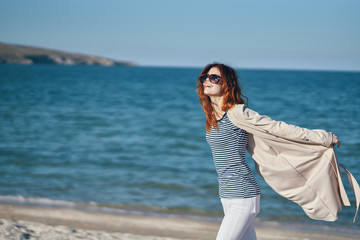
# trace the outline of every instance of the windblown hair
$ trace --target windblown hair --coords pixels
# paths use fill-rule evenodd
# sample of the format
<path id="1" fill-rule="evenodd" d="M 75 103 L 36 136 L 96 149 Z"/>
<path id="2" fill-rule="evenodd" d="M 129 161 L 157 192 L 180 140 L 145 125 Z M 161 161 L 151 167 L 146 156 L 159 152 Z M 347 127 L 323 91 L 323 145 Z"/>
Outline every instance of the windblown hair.
<path id="1" fill-rule="evenodd" d="M 222 85 L 223 103 L 221 107 L 222 111 L 226 112 L 231 109 L 234 105 L 239 104 L 247 104 L 248 99 L 243 95 L 240 87 L 238 81 L 238 77 L 234 69 L 226 65 L 216 62 L 211 64 L 206 65 L 200 74 L 197 80 L 197 87 L 196 91 L 199 96 L 200 103 L 205 113 L 206 119 L 206 130 L 208 134 L 210 132 L 211 126 L 217 130 L 218 128 L 218 122 L 215 116 L 215 113 L 210 97 L 204 94 L 204 88 L 203 84 L 200 80 L 200 77 L 207 74 L 211 68 L 215 67 L 221 72 Z"/>

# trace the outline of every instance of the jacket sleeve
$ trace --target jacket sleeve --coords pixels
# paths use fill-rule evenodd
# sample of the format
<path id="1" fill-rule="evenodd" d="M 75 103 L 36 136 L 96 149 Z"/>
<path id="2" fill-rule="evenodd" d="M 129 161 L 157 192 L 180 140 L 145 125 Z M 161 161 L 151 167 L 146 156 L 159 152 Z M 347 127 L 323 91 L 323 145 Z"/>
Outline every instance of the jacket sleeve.
<path id="1" fill-rule="evenodd" d="M 288 124 L 282 121 L 276 121 L 265 115 L 260 115 L 255 111 L 245 107 L 244 112 L 244 116 L 248 122 L 252 124 L 273 135 L 284 138 L 294 140 L 300 140 L 323 145 L 329 148 L 332 142 L 332 134 L 324 130 L 316 129 L 312 130 L 304 128 L 299 127 L 291 124 Z"/>

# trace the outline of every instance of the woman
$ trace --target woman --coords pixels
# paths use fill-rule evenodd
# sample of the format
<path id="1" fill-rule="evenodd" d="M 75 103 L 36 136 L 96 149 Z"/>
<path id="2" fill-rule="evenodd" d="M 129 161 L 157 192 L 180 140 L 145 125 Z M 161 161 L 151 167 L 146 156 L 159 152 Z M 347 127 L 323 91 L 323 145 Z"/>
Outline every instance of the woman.
<path id="1" fill-rule="evenodd" d="M 215 167 L 218 174 L 219 188 L 219 193 L 224 212 L 224 216 L 217 236 L 217 240 L 240 239 L 252 240 L 256 238 L 254 227 L 254 220 L 260 209 L 260 189 L 249 167 L 245 161 L 245 149 L 247 149 L 257 163 L 257 149 L 254 153 L 254 142 L 258 146 L 267 144 L 267 141 L 278 142 L 278 138 L 282 138 L 285 143 L 289 142 L 288 138 L 295 138 L 290 141 L 308 141 L 312 144 L 324 145 L 336 145 L 340 146 L 340 142 L 335 134 L 326 132 L 322 130 L 310 130 L 272 120 L 265 116 L 260 116 L 255 112 L 245 107 L 246 103 L 238 82 L 237 74 L 231 67 L 218 63 L 214 63 L 206 66 L 198 77 L 197 86 L 197 92 L 199 96 L 201 105 L 206 115 L 206 139 L 211 148 Z M 271 155 L 272 153 L 267 149 L 264 154 Z M 252 143 L 248 145 L 248 136 Z M 263 153 L 260 158 L 265 158 Z M 256 139 L 260 135 L 260 140 Z"/>

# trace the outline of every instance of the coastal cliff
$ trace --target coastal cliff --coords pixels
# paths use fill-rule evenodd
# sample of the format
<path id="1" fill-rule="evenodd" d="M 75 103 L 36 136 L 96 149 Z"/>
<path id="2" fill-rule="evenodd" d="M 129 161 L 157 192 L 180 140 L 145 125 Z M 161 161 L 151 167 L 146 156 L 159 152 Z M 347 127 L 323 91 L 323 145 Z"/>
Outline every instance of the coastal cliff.
<path id="1" fill-rule="evenodd" d="M 12 44 L 0 43 L 0 64 L 46 64 L 69 65 L 90 65 L 113 66 L 133 66 L 137 64 L 131 62 L 125 61 L 120 61 L 94 56 L 82 54 L 65 52 L 63 51 L 54 50 L 36 47 L 17 45 Z"/>

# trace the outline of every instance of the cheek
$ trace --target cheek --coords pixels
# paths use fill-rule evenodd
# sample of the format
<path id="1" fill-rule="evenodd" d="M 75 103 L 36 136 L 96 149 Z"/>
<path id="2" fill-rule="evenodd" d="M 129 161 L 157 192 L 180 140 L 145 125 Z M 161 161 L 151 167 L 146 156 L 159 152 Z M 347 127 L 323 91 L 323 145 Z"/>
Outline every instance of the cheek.
<path id="1" fill-rule="evenodd" d="M 221 93 L 222 91 L 221 85 L 216 85 L 216 88 L 214 89 L 217 93 Z"/>

